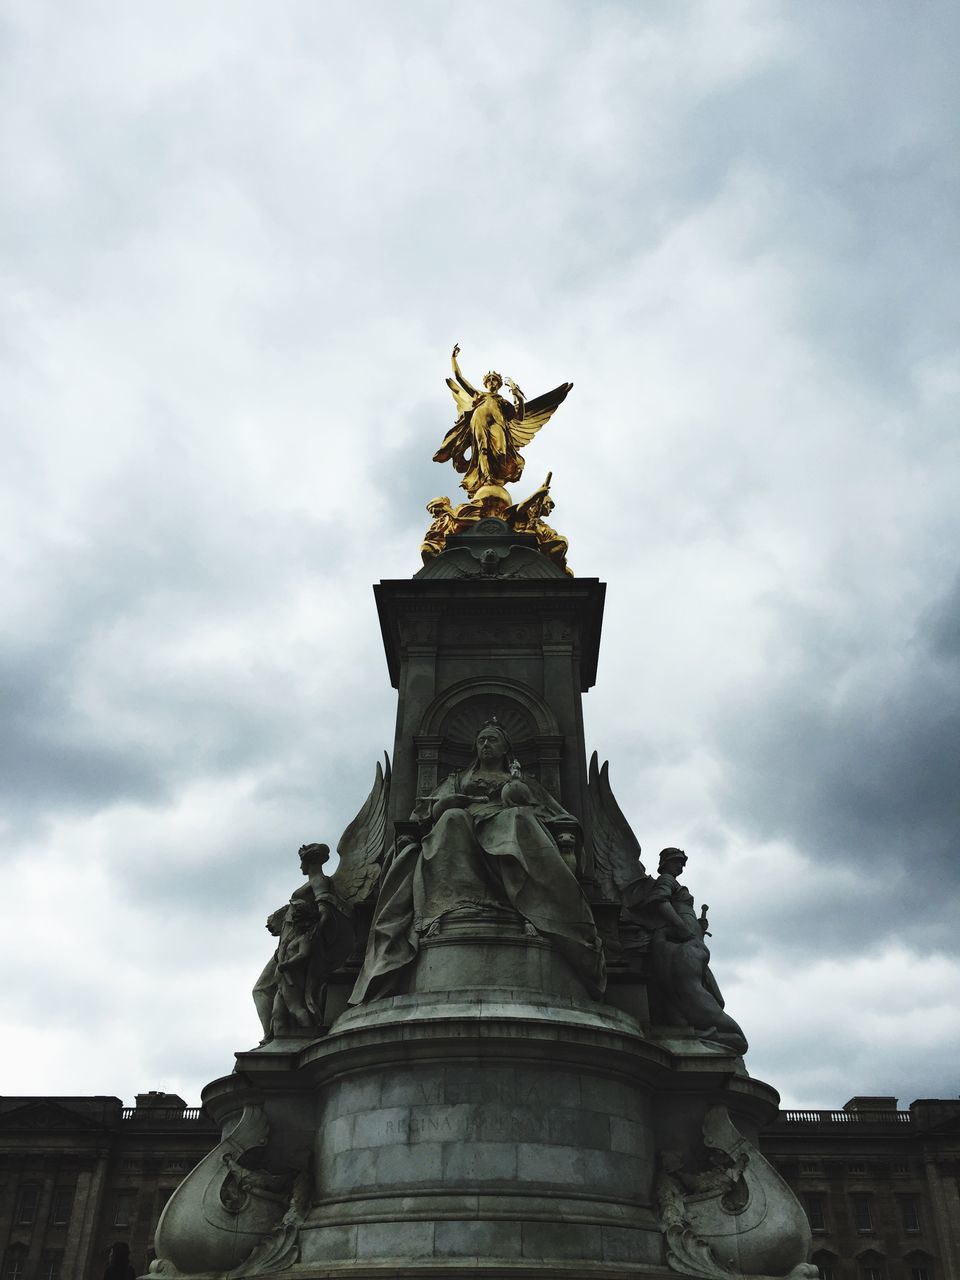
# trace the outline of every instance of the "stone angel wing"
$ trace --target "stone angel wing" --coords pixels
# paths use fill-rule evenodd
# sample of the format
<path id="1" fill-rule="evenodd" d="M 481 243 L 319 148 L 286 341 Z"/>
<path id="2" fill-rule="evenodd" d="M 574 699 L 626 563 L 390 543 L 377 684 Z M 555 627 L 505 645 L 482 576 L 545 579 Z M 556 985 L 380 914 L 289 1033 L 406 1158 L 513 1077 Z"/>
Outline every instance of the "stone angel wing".
<path id="1" fill-rule="evenodd" d="M 572 388 L 573 383 L 564 383 L 543 395 L 524 403 L 522 415 L 514 417 L 509 424 L 510 435 L 516 448 L 529 444 L 535 434 L 546 424 Z"/>
<path id="2" fill-rule="evenodd" d="M 337 894 L 346 902 L 352 904 L 362 902 L 372 894 L 379 880 L 385 845 L 386 821 L 391 773 L 389 758 L 385 752 L 383 766 L 378 761 L 372 788 L 363 806 L 341 836 L 337 849 L 340 859 L 339 865 L 331 877 Z"/>
<path id="3" fill-rule="evenodd" d="M 613 795 L 608 776 L 609 761 L 599 767 L 598 756 L 594 751 L 590 761 L 588 777 L 588 797 L 594 852 L 596 878 L 608 900 L 622 902 L 625 887 L 645 877 L 646 873 L 641 860 L 641 847 Z"/>

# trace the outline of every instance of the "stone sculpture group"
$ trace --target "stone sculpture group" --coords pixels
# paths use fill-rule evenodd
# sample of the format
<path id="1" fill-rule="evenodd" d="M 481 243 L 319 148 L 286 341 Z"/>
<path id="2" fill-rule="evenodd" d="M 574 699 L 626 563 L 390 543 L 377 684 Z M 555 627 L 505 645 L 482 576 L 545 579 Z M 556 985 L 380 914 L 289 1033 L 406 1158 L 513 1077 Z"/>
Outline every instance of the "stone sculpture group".
<path id="1" fill-rule="evenodd" d="M 567 542 L 546 525 L 551 477 L 529 498 L 515 504 L 504 487 L 523 474 L 522 449 L 567 396 L 571 383 L 529 402 L 515 384 L 489 373 L 480 392 L 462 376 L 454 347 L 451 386 L 460 414 L 435 456 L 463 474 L 468 503 L 432 502 L 420 569 L 411 581 L 383 582 L 375 589 L 390 676 L 399 693 L 393 760 L 377 767 L 371 792 L 337 844 L 338 865 L 330 876 L 326 843 L 300 846 L 302 882 L 266 921 L 276 945 L 252 992 L 264 1037 L 204 1092 L 204 1105 L 223 1125 L 223 1139 L 174 1192 L 158 1226 L 152 1275 L 212 1279 L 258 1275 L 391 1277 L 523 1274 L 530 1277 L 706 1277 L 710 1280 L 798 1280 L 818 1274 L 806 1261 L 811 1237 L 801 1206 L 755 1147 L 756 1131 L 777 1105 L 774 1090 L 747 1075 L 744 1032 L 727 1011 L 710 963 L 707 914 L 682 882 L 687 854 L 666 847 L 653 876 L 595 752 L 587 767 L 580 697 L 595 677 L 604 588 L 596 579 L 574 579 L 566 564 Z"/>
<path id="2" fill-rule="evenodd" d="M 456 912 L 513 909 L 530 936 L 545 936 L 597 999 L 606 987 L 604 948 L 579 877 L 582 826 L 534 778 L 523 776 L 506 733 L 494 718 L 480 727 L 469 768 L 452 774 L 414 809 L 410 825 L 415 833 L 401 836 L 385 858 L 363 965 L 348 1003 L 357 1004 L 402 992 L 405 972 L 417 958 L 419 940 Z M 662 849 L 656 878 L 644 872 L 639 847 L 630 832 L 620 905 L 623 920 L 634 927 L 623 943 L 628 952 L 648 958 L 648 973 L 666 1025 L 693 1028 L 701 1037 L 745 1054 L 748 1044 L 740 1026 L 725 1011 L 723 998 L 708 963 L 706 907 L 698 918 L 691 893 L 679 880 L 688 856 L 679 848 Z M 299 848 L 300 866 L 308 882 L 294 890 L 288 903 L 267 917 L 267 929 L 280 940 L 252 992 L 266 1042 L 276 1037 L 323 1031 L 327 980 L 346 962 L 355 944 L 354 905 L 321 870 L 329 858 L 329 846 L 315 843 Z M 351 846 L 362 856 L 370 848 L 369 833 L 360 828 L 362 839 Z M 613 798 L 608 788 L 593 792 L 596 810 Z M 341 862 L 343 888 L 350 863 Z M 375 815 L 379 806 L 368 803 L 364 809 Z M 625 847 L 612 843 L 607 856 Z M 378 774 L 375 793 L 386 785 Z M 617 806 L 613 820 L 625 824 Z"/>

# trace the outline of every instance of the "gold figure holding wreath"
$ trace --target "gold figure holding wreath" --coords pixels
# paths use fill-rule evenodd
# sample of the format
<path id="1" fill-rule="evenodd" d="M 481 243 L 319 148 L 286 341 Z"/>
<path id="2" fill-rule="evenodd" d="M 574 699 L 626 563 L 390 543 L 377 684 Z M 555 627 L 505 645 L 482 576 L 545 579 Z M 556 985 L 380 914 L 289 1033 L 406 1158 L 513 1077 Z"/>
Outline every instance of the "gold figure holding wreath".
<path id="1" fill-rule="evenodd" d="M 471 497 L 485 485 L 500 486 L 520 480 L 525 462 L 518 450 L 529 443 L 566 397 L 573 384 L 566 383 L 528 402 L 516 383 L 494 371 L 488 372 L 483 379 L 484 391 L 477 390 L 463 375 L 457 360 L 460 349 L 457 343 L 452 352 L 453 377 L 446 379 L 459 410 L 458 420 L 447 433 L 434 457 L 435 462 L 452 461 L 456 470 L 463 475 L 461 485 Z M 510 390 L 512 403 L 499 393 L 505 381 Z"/>

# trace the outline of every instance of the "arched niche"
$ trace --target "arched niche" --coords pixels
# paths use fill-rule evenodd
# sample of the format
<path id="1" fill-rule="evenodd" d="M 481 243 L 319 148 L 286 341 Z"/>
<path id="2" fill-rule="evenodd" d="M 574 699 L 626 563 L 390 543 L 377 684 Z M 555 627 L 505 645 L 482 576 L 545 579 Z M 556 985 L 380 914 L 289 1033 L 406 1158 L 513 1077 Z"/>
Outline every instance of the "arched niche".
<path id="1" fill-rule="evenodd" d="M 887 1280 L 888 1276 L 885 1256 L 874 1248 L 868 1248 L 856 1254 L 856 1261 L 859 1269 L 858 1274 L 858 1280 Z"/>
<path id="2" fill-rule="evenodd" d="M 535 777 L 560 801 L 560 762 L 562 738 L 556 717 L 543 699 L 525 686 L 511 680 L 468 679 L 446 688 L 426 709 L 414 738 L 417 760 L 417 794 L 421 797 L 430 794 L 448 774 L 469 764 L 473 756 L 476 735 L 483 724 L 494 716 L 504 728 L 524 771 Z"/>
<path id="3" fill-rule="evenodd" d="M 940 1273 L 936 1271 L 935 1265 L 936 1261 L 932 1254 L 921 1248 L 914 1248 L 904 1254 L 905 1273 L 909 1280 L 938 1280 Z"/>
<path id="4" fill-rule="evenodd" d="M 828 1249 L 819 1249 L 813 1253 L 811 1260 L 813 1264 L 817 1266 L 820 1274 L 820 1280 L 839 1280 L 840 1273 L 839 1268 L 840 1256 Z"/>

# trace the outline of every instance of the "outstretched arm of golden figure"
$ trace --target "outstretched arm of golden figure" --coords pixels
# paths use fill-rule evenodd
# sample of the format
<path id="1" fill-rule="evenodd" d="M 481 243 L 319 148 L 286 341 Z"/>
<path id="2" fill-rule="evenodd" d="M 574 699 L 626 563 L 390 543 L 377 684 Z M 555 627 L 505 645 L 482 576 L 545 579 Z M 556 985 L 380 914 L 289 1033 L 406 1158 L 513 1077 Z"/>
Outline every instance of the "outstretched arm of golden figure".
<path id="1" fill-rule="evenodd" d="M 460 347 L 458 343 L 454 345 L 451 356 L 452 369 L 457 383 L 471 397 L 475 397 L 478 393 L 476 388 L 472 386 L 462 373 L 457 358 L 460 352 Z"/>
<path id="2" fill-rule="evenodd" d="M 454 389 L 454 382 L 467 393 L 468 401 L 461 404 L 461 411 L 464 403 L 468 409 L 480 393 L 472 383 L 463 376 L 463 371 L 457 361 L 457 357 L 460 353 L 460 343 L 453 343 L 453 350 L 451 354 L 451 364 L 453 368 L 453 379 L 447 379 L 447 385 L 453 392 L 453 397 L 459 403 L 461 398 Z"/>

